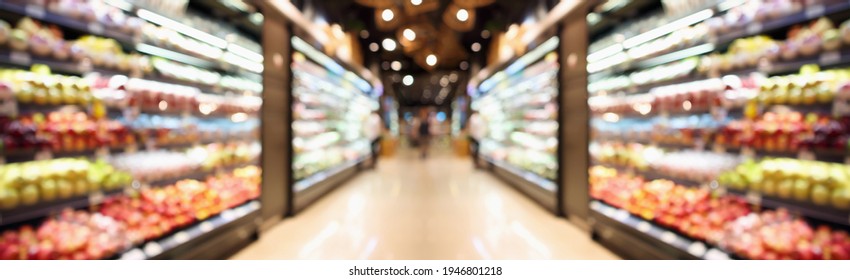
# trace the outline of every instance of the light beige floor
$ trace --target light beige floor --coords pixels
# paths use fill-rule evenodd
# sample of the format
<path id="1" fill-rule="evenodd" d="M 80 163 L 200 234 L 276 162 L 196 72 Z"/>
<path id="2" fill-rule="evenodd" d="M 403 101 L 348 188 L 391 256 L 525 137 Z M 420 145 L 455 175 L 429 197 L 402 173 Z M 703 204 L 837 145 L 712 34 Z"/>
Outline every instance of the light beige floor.
<path id="1" fill-rule="evenodd" d="M 377 170 L 364 172 L 323 198 L 295 217 L 287 219 L 262 235 L 260 240 L 235 255 L 233 259 L 508 259 L 613 259 L 617 257 L 589 239 L 588 235 L 561 218 L 554 217 L 517 191 L 486 172 L 474 170 L 469 159 L 456 157 L 444 152 L 423 161 L 407 150 L 392 158 L 382 158 Z"/>

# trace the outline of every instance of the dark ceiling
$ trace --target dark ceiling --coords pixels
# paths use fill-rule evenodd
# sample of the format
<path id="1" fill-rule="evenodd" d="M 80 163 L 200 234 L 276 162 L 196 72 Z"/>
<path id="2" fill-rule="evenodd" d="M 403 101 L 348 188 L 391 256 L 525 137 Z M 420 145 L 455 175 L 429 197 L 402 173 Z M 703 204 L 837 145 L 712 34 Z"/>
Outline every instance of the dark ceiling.
<path id="1" fill-rule="evenodd" d="M 368 32 L 368 36 L 359 37 L 361 52 L 364 56 L 364 65 L 377 65 L 381 71 L 387 93 L 396 95 L 401 105 L 414 106 L 446 105 L 451 102 L 436 102 L 436 94 L 428 94 L 422 89 L 434 86 L 440 88 L 438 84 L 420 85 L 437 79 L 429 79 L 428 75 L 441 75 L 454 71 L 461 77 L 456 83 L 465 82 L 469 65 L 474 64 L 482 65 L 486 63 L 486 54 L 492 37 L 482 38 L 482 31 L 486 30 L 491 34 L 505 31 L 510 24 L 521 22 L 537 8 L 551 9 L 558 1 L 554 0 L 495 0 L 492 4 L 475 9 L 475 18 L 474 25 L 469 31 L 459 32 L 444 27 L 442 16 L 452 0 L 439 0 L 439 8 L 419 16 L 415 20 L 429 23 L 437 29 L 438 35 L 426 44 L 434 45 L 449 42 L 453 43 L 450 51 L 441 55 L 451 57 L 446 59 L 440 58 L 440 63 L 433 69 L 422 68 L 422 63 L 403 51 L 401 45 L 394 51 L 387 51 L 382 48 L 377 52 L 370 51 L 369 45 L 373 43 L 380 45 L 385 38 L 391 38 L 398 41 L 398 30 L 381 31 L 375 20 L 375 8 L 360 5 L 354 0 L 296 0 L 292 2 L 306 15 L 324 19 L 329 23 L 339 23 L 345 31 L 357 34 Z M 411 75 L 418 78 L 413 86 L 406 88 L 398 86 L 399 81 L 398 76 Z M 393 61 L 401 62 L 402 68 L 397 72 L 390 69 Z M 451 83 L 453 89 L 448 101 L 457 93 L 458 89 L 464 88 Z M 472 52 L 471 47 L 475 42 L 481 45 L 480 52 Z M 398 7 L 403 6 L 405 0 L 396 0 Z"/>

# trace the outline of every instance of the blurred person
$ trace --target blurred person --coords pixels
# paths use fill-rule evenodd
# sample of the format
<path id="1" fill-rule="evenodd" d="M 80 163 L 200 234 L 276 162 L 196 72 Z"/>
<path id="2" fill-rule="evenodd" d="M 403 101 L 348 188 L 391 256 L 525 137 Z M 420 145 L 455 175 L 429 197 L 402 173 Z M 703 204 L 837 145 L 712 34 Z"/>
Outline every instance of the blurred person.
<path id="1" fill-rule="evenodd" d="M 415 119 L 415 126 L 416 137 L 420 150 L 420 158 L 427 158 L 431 140 L 435 126 L 435 121 L 436 122 L 434 114 L 427 109 L 424 108 L 419 111 L 419 117 Z"/>

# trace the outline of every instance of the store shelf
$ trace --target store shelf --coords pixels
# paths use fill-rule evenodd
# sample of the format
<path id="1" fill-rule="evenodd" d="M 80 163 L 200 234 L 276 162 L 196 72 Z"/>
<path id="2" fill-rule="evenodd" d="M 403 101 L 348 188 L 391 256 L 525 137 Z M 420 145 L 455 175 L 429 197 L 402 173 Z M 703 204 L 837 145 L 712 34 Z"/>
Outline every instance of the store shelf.
<path id="1" fill-rule="evenodd" d="M 346 170 L 354 167 L 358 165 L 367 159 L 365 157 L 354 161 L 350 161 L 328 169 L 313 174 L 307 177 L 296 182 L 293 186 L 294 192 L 301 192 L 311 188 L 316 185 Z"/>
<path id="2" fill-rule="evenodd" d="M 7 1 L 0 1 L 0 10 L 2 10 L 30 17 L 46 23 L 55 24 L 62 27 L 85 33 L 114 39 L 125 46 L 134 46 L 136 41 L 134 37 L 115 29 L 108 27 L 96 22 L 89 23 L 76 19 L 53 13 L 46 10 L 44 6 L 36 4 L 31 4 L 23 5 L 11 3 Z"/>
<path id="3" fill-rule="evenodd" d="M 43 202 L 28 206 L 20 206 L 16 208 L 8 210 L 0 210 L 0 229 L 13 225 L 34 220 L 60 213 L 63 209 L 81 209 L 100 204 L 106 197 L 124 193 L 124 187 L 114 190 L 93 192 L 85 196 L 80 196 L 64 199 L 59 199 L 47 202 Z"/>
<path id="4" fill-rule="evenodd" d="M 12 163 L 34 161 L 41 157 L 52 158 L 69 158 L 78 157 L 97 158 L 99 153 L 104 153 L 108 152 L 109 154 L 124 153 L 128 149 L 134 147 L 138 148 L 138 146 L 130 145 L 113 147 L 106 148 L 88 149 L 77 151 L 54 151 L 34 149 L 21 149 L 10 151 L 4 151 L 0 152 L 0 156 L 4 157 L 6 163 Z"/>
<path id="5" fill-rule="evenodd" d="M 811 202 L 776 197 L 774 196 L 766 196 L 760 193 L 753 192 L 728 188 L 724 188 L 727 193 L 739 196 L 745 198 L 751 205 L 773 209 L 783 208 L 788 209 L 790 213 L 799 215 L 810 220 L 829 223 L 835 225 L 850 227 L 850 210 L 844 210 L 826 206 L 817 205 Z"/>
<path id="6" fill-rule="evenodd" d="M 232 171 L 233 170 L 249 166 L 255 166 L 259 164 L 258 160 L 254 160 L 254 161 L 227 166 L 217 167 L 210 170 L 202 170 L 200 169 L 189 173 L 183 174 L 173 178 L 167 178 L 163 179 L 153 180 L 146 182 L 148 186 L 158 187 L 172 185 L 180 181 L 185 180 L 196 180 L 200 181 L 219 173 Z"/>
<path id="7" fill-rule="evenodd" d="M 198 258 L 209 259 L 214 259 L 213 255 L 226 255 L 228 249 L 220 247 L 221 243 L 207 242 L 211 237 L 220 236 L 225 236 L 224 231 L 241 230 L 255 235 L 258 227 L 254 220 L 259 216 L 260 203 L 256 201 L 250 201 L 242 205 L 225 211 L 217 215 L 166 236 L 157 240 L 147 242 L 137 247 L 120 254 L 117 258 L 123 260 L 168 259 L 194 259 Z M 212 250 L 201 254 L 197 252 L 198 249 L 205 250 Z"/>
<path id="8" fill-rule="evenodd" d="M 43 57 L 34 55 L 27 52 L 17 51 L 5 49 L 0 49 L 0 64 L 24 68 L 28 68 L 35 64 L 41 64 L 46 65 L 50 68 L 52 72 L 76 75 L 82 75 L 91 72 L 97 72 L 106 75 L 128 75 L 128 73 L 116 70 L 94 67 L 79 62 L 58 60 L 51 57 Z"/>
<path id="9" fill-rule="evenodd" d="M 753 22 L 730 31 L 724 33 L 718 37 L 715 44 L 720 45 L 725 45 L 739 38 L 748 37 L 775 31 L 795 25 L 807 22 L 818 18 L 822 16 L 826 16 L 850 9 L 850 2 L 846 1 L 827 1 L 834 3 L 827 5 L 809 5 L 805 6 L 803 11 L 783 16 L 779 18 L 767 21 L 763 23 L 757 22 Z"/>
<path id="10" fill-rule="evenodd" d="M 537 202 L 552 213 L 558 214 L 560 210 L 558 209 L 557 184 L 536 174 L 527 171 L 521 170 L 506 163 L 484 156 L 480 156 L 490 167 L 493 173 L 500 177 Z"/>
<path id="11" fill-rule="evenodd" d="M 626 210 L 619 209 L 599 201 L 590 201 L 592 224 L 595 239 L 628 257 L 634 259 L 695 259 L 718 260 L 728 260 L 734 258 L 729 254 L 703 242 L 694 240 L 630 214 Z M 632 246 L 623 246 L 618 243 L 626 243 Z"/>

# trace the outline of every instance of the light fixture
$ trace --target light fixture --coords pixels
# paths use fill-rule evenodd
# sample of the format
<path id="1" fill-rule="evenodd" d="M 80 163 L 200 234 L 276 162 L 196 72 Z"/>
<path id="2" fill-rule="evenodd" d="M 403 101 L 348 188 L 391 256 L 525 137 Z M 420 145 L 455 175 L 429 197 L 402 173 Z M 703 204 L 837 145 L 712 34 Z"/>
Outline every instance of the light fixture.
<path id="1" fill-rule="evenodd" d="M 414 80 L 413 76 L 409 75 L 405 75 L 402 80 L 403 84 L 407 86 L 411 86 L 414 82 Z"/>
<path id="2" fill-rule="evenodd" d="M 479 52 L 481 49 L 481 44 L 477 42 L 476 42 L 471 45 L 471 50 L 474 52 Z"/>
<path id="3" fill-rule="evenodd" d="M 378 43 L 372 42 L 369 46 L 370 51 L 375 52 L 379 51 L 380 45 L 379 47 Z"/>
<path id="4" fill-rule="evenodd" d="M 481 37 L 484 39 L 488 39 L 490 36 L 491 35 L 489 30 L 482 30 L 481 33 Z"/>
<path id="5" fill-rule="evenodd" d="M 394 14 L 392 10 L 390 9 L 384 9 L 382 12 L 381 16 L 383 20 L 388 22 L 394 19 Z"/>
<path id="6" fill-rule="evenodd" d="M 698 23 L 710 18 L 714 15 L 714 11 L 710 9 L 706 9 L 662 26 L 625 40 L 623 44 L 626 49 L 630 49 L 639 45 L 681 29 L 688 26 Z"/>
<path id="7" fill-rule="evenodd" d="M 426 62 L 429 66 L 433 66 L 437 64 L 437 56 L 433 54 L 431 54 L 426 57 Z"/>
<path id="8" fill-rule="evenodd" d="M 397 46 L 395 41 L 391 39 L 387 38 L 382 41 L 382 45 L 385 50 L 389 51 L 393 51 L 395 50 Z"/>
<path id="9" fill-rule="evenodd" d="M 169 28 L 182 34 L 196 39 L 222 49 L 227 48 L 227 41 L 212 35 L 186 25 L 171 19 L 144 9 L 137 10 L 137 15 L 141 18 L 152 23 Z"/>
<path id="10" fill-rule="evenodd" d="M 401 62 L 397 61 L 393 61 L 391 64 L 391 68 L 395 71 L 397 71 L 401 70 L 402 65 Z"/>
<path id="11" fill-rule="evenodd" d="M 369 31 L 364 29 L 360 31 L 360 36 L 362 39 L 366 39 L 369 38 L 370 34 Z"/>
<path id="12" fill-rule="evenodd" d="M 459 65 L 460 69 L 463 70 L 467 70 L 469 66 L 468 62 L 464 61 L 462 61 Z"/>
<path id="13" fill-rule="evenodd" d="M 403 31 L 403 36 L 409 41 L 414 41 L 416 38 L 416 33 L 411 29 L 408 28 Z"/>
<path id="14" fill-rule="evenodd" d="M 417 6 L 421 4 L 422 4 L 422 0 L 412 0 L 410 1 L 412 5 Z"/>
<path id="15" fill-rule="evenodd" d="M 465 9 L 459 9 L 456 14 L 457 19 L 463 22 L 464 22 L 469 19 L 469 14 L 467 10 Z"/>

